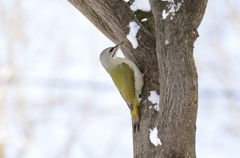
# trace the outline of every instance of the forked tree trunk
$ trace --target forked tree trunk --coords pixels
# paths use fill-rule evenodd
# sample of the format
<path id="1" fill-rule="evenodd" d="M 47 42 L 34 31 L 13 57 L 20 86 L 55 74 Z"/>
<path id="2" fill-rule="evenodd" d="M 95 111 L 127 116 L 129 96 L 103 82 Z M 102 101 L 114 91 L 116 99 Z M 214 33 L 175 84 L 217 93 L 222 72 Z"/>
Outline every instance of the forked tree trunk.
<path id="1" fill-rule="evenodd" d="M 111 40 L 116 44 L 124 41 L 124 45 L 121 48 L 125 56 L 135 62 L 142 72 L 143 72 L 147 65 L 150 65 L 148 73 L 144 78 L 144 85 L 140 103 L 141 121 L 140 131 L 133 134 L 134 158 L 195 158 L 195 144 L 196 122 L 198 103 L 198 80 L 193 53 L 193 46 L 198 34 L 197 29 L 203 17 L 208 0 L 150 0 L 151 12 L 138 11 L 134 12 L 130 10 L 131 1 L 127 3 L 122 0 L 68 0 L 83 14 L 102 32 Z M 129 29 L 128 24 L 134 20 L 140 27 L 136 37 L 138 38 L 138 46 L 135 50 L 126 37 L 129 33 Z M 148 108 L 153 104 L 147 99 L 153 89 L 160 94 L 159 111 Z M 155 127 L 158 129 L 158 136 L 163 144 L 155 146 L 150 140 L 149 132 Z M 141 18 L 147 18 L 148 22 L 141 22 Z M 162 13 L 169 13 L 167 16 Z"/>

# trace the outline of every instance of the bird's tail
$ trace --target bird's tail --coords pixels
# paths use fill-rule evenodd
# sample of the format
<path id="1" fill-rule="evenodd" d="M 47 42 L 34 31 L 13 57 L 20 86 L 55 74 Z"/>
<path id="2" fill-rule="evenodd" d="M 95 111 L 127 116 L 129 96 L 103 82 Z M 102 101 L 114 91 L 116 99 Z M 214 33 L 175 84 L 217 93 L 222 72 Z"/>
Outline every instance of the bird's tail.
<path id="1" fill-rule="evenodd" d="M 140 125 L 140 120 L 139 109 L 138 104 L 139 106 L 138 95 L 136 95 L 136 98 L 135 96 L 133 107 L 131 113 L 132 116 L 133 130 L 135 134 L 136 130 L 139 131 Z"/>

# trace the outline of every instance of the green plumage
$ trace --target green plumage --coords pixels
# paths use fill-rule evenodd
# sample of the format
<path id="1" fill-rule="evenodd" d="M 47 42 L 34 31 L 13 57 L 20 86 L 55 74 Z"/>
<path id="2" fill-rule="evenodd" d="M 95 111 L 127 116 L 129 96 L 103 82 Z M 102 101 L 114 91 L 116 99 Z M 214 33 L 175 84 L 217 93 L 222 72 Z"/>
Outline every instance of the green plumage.
<path id="1" fill-rule="evenodd" d="M 134 73 L 130 67 L 125 63 L 123 62 L 117 66 L 110 72 L 109 73 L 112 78 L 113 81 L 122 96 L 127 104 L 128 104 L 129 108 L 132 109 L 132 105 L 135 98 L 135 90 L 134 77 Z"/>

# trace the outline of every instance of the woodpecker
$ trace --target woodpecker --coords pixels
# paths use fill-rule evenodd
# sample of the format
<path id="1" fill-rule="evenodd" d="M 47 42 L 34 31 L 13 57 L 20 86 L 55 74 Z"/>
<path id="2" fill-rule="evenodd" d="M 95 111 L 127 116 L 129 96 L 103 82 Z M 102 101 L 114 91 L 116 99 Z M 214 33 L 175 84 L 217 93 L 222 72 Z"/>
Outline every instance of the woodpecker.
<path id="1" fill-rule="evenodd" d="M 130 109 L 130 111 L 132 118 L 133 130 L 135 134 L 136 130 L 140 131 L 139 130 L 140 126 L 139 103 L 139 95 L 141 94 L 143 85 L 144 84 L 143 79 L 143 75 L 138 68 L 135 63 L 128 59 L 124 58 L 117 57 L 117 52 L 119 48 L 123 43 L 122 41 L 121 43 L 113 47 L 110 47 L 103 50 L 100 55 L 100 60 L 102 64 L 105 69 L 109 74 L 118 90 Z"/>

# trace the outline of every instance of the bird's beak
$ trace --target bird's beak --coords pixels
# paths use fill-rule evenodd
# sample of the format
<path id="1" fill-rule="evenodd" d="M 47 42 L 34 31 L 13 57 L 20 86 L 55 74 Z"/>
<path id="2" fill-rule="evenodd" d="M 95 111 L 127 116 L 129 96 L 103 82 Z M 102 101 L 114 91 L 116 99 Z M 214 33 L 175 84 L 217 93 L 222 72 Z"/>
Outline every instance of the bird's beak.
<path id="1" fill-rule="evenodd" d="M 118 44 L 114 47 L 112 48 L 117 49 L 116 52 L 115 50 L 113 54 L 112 57 L 115 56 L 116 53 L 118 49 L 120 46 L 121 45 L 125 42 L 122 42 Z"/>
<path id="2" fill-rule="evenodd" d="M 120 48 L 118 47 L 124 43 L 125 42 L 122 42 L 118 44 L 114 47 L 116 48 Z"/>

